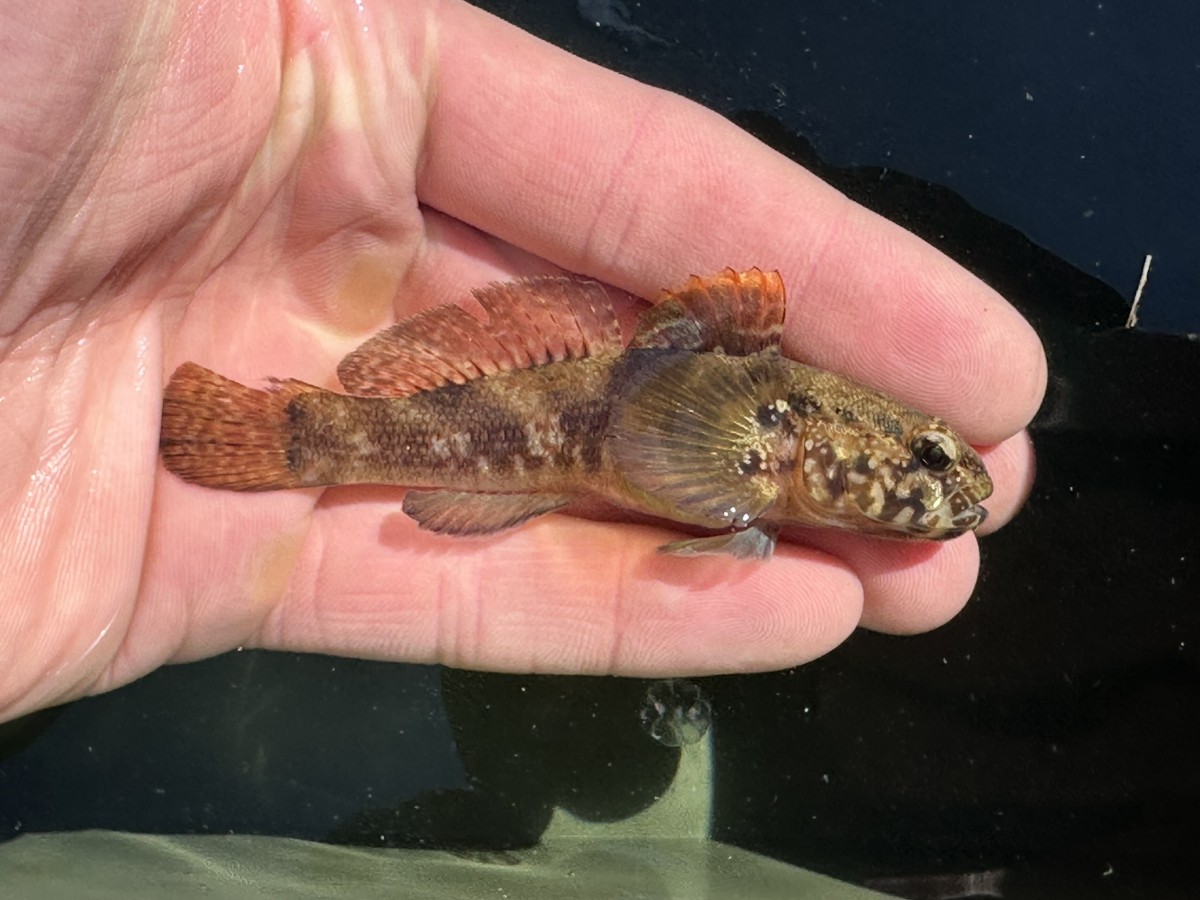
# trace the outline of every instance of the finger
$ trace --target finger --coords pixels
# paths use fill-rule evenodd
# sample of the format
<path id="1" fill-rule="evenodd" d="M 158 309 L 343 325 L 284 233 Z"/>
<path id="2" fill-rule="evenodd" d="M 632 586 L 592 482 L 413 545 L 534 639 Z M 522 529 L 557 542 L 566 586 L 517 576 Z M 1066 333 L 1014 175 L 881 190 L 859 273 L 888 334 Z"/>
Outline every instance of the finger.
<path id="1" fill-rule="evenodd" d="M 546 260 L 434 210 L 425 209 L 425 244 L 407 278 L 408 289 L 397 297 L 397 317 L 404 317 L 430 305 L 464 301 L 474 289 L 493 281 L 503 281 L 518 277 L 561 272 L 560 268 Z M 637 315 L 647 306 L 644 302 L 622 291 L 608 291 L 625 336 L 632 335 Z"/>
<path id="2" fill-rule="evenodd" d="M 1026 500 L 1033 486 L 1036 468 L 1033 444 L 1028 432 L 1023 431 L 997 445 L 983 450 L 981 454 L 995 485 L 995 490 L 984 504 L 989 514 L 979 533 L 983 535 L 993 533 L 1011 521 Z"/>
<path id="3" fill-rule="evenodd" d="M 557 267 L 540 257 L 430 208 L 422 208 L 424 238 L 421 250 L 407 276 L 408 289 L 397 296 L 396 316 L 403 318 L 427 306 L 462 302 L 471 295 L 471 290 L 495 281 L 503 281 L 522 276 L 556 273 Z"/>
<path id="4" fill-rule="evenodd" d="M 858 580 L 844 565 L 815 550 L 783 546 L 769 565 L 674 558 L 654 552 L 671 535 L 658 529 L 551 516 L 509 534 L 483 540 L 450 540 L 420 532 L 410 520 L 395 513 L 395 502 L 367 489 L 348 489 L 341 500 L 322 505 L 283 602 L 274 609 L 257 638 L 262 646 L 510 671 L 600 673 L 652 676 L 777 669 L 809 660 L 833 648 L 851 632 L 860 618 L 861 594 Z"/>
<path id="5" fill-rule="evenodd" d="M 1035 411 L 1045 380 L 1044 360 L 1035 333 L 1004 300 L 941 254 L 901 229 L 854 205 L 831 188 L 710 111 L 584 62 L 465 5 L 446 6 L 443 29 L 456 35 L 440 47 L 438 87 L 417 188 L 423 201 L 569 269 L 591 274 L 646 296 L 692 272 L 710 272 L 728 265 L 780 268 L 792 290 L 793 323 L 787 336 L 792 348 L 815 363 L 860 377 L 953 422 L 975 443 L 996 443 L 1023 427 Z"/>
<path id="6" fill-rule="evenodd" d="M 814 532 L 805 541 L 845 561 L 861 579 L 863 591 L 862 627 L 894 634 L 913 634 L 939 627 L 958 613 L 970 598 L 977 579 L 979 559 L 978 545 L 974 535 L 969 534 L 945 543 L 906 543 L 871 539 L 846 533 Z"/>

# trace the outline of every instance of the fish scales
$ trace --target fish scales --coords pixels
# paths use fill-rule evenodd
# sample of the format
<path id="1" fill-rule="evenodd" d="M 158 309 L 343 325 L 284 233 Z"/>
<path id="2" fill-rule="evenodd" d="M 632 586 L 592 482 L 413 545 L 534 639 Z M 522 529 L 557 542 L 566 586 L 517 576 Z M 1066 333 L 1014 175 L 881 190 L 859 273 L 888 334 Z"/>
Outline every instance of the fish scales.
<path id="1" fill-rule="evenodd" d="M 384 483 L 420 487 L 452 486 L 461 490 L 497 492 L 562 490 L 601 468 L 601 447 L 606 429 L 611 360 L 592 358 L 507 372 L 462 384 L 451 383 L 403 398 L 354 397 L 328 392 L 303 393 L 288 402 L 286 410 L 291 426 L 289 465 L 304 486 L 356 483 Z"/>
<path id="2" fill-rule="evenodd" d="M 944 422 L 857 382 L 782 356 L 780 345 L 786 302 L 779 274 L 756 269 L 691 279 L 643 313 L 628 347 L 623 345 L 607 289 L 592 280 L 553 275 L 488 286 L 475 293 L 488 317 L 483 321 L 454 306 L 432 309 L 376 335 L 344 359 L 338 370 L 346 394 L 283 379 L 257 391 L 190 362 L 179 366 L 164 392 L 161 452 L 166 468 L 195 485 L 236 490 L 270 490 L 355 483 L 397 484 L 410 488 L 401 508 L 426 529 L 453 535 L 491 534 L 579 502 L 596 500 L 709 533 L 664 545 L 667 552 L 767 558 L 784 527 L 830 527 L 896 539 L 946 539 L 970 531 L 983 521 L 992 484 L 979 455 Z"/>

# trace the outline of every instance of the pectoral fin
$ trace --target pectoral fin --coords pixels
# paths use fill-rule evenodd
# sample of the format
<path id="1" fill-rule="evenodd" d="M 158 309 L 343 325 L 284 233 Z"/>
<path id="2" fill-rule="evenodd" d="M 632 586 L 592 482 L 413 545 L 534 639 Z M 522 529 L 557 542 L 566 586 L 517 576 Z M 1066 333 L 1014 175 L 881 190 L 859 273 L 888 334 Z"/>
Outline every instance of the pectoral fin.
<path id="1" fill-rule="evenodd" d="M 716 354 L 646 352 L 651 356 L 637 365 L 611 417 L 609 445 L 616 468 L 644 508 L 667 518 L 713 528 L 744 528 L 773 504 L 780 490 L 777 474 L 771 470 L 779 428 L 765 429 L 759 420 L 763 413 L 773 414 L 786 393 L 771 375 L 777 369 L 766 355 L 753 358 L 728 357 Z"/>
<path id="2" fill-rule="evenodd" d="M 686 556 L 709 555 L 728 555 L 738 559 L 768 560 L 771 556 L 776 543 L 777 529 L 767 526 L 755 526 L 740 531 L 700 538 L 688 539 L 667 543 L 658 548 L 660 552 L 673 555 Z"/>
<path id="3" fill-rule="evenodd" d="M 492 494 L 472 492 L 411 490 L 405 495 L 402 506 L 403 512 L 415 520 L 422 528 L 436 533 L 460 536 L 475 536 L 491 534 L 519 525 L 535 517 L 562 509 L 571 501 L 568 496 L 540 494 Z"/>
<path id="4" fill-rule="evenodd" d="M 741 273 L 728 268 L 719 275 L 708 278 L 693 277 L 680 289 L 664 293 L 654 306 L 639 317 L 636 332 L 630 346 L 636 349 L 674 349 L 700 351 L 717 351 L 732 355 L 748 355 L 780 346 L 786 303 L 783 282 L 778 272 L 763 272 L 757 268 Z"/>

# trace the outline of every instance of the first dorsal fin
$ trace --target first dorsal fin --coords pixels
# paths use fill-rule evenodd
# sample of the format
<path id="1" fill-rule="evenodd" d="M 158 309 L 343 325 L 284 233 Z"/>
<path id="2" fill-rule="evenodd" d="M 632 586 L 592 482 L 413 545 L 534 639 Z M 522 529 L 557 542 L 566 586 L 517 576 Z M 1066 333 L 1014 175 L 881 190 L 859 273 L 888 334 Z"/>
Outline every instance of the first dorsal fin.
<path id="1" fill-rule="evenodd" d="M 748 355 L 780 345 L 786 302 L 783 280 L 777 271 L 764 272 L 756 268 L 740 273 L 728 268 L 719 275 L 707 278 L 692 276 L 682 288 L 664 293 L 654 306 L 640 316 L 631 348 L 718 351 L 731 355 Z"/>
<path id="2" fill-rule="evenodd" d="M 455 305 L 437 307 L 405 320 L 377 334 L 344 358 L 337 369 L 340 382 L 349 393 L 361 396 L 405 396 L 453 382 L 460 384 L 486 375 L 558 361 L 621 352 L 622 346 L 619 325 L 608 293 L 601 283 L 572 276 L 540 276 L 504 283 L 494 283 L 473 293 L 489 316 L 485 323 Z"/>

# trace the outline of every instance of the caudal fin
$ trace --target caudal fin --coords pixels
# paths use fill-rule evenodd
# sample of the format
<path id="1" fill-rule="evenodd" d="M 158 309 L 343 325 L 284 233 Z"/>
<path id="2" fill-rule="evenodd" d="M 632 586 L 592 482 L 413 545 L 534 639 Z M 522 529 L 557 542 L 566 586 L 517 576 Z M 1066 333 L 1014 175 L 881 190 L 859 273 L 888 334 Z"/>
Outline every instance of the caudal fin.
<path id="1" fill-rule="evenodd" d="M 288 457 L 292 444 L 292 428 L 287 405 L 299 394 L 320 389 L 295 381 L 280 382 L 269 390 L 254 390 L 189 361 L 176 369 L 164 391 L 160 437 L 160 453 L 167 469 L 186 481 L 208 487 L 248 491 L 274 490 L 303 486 Z"/>

